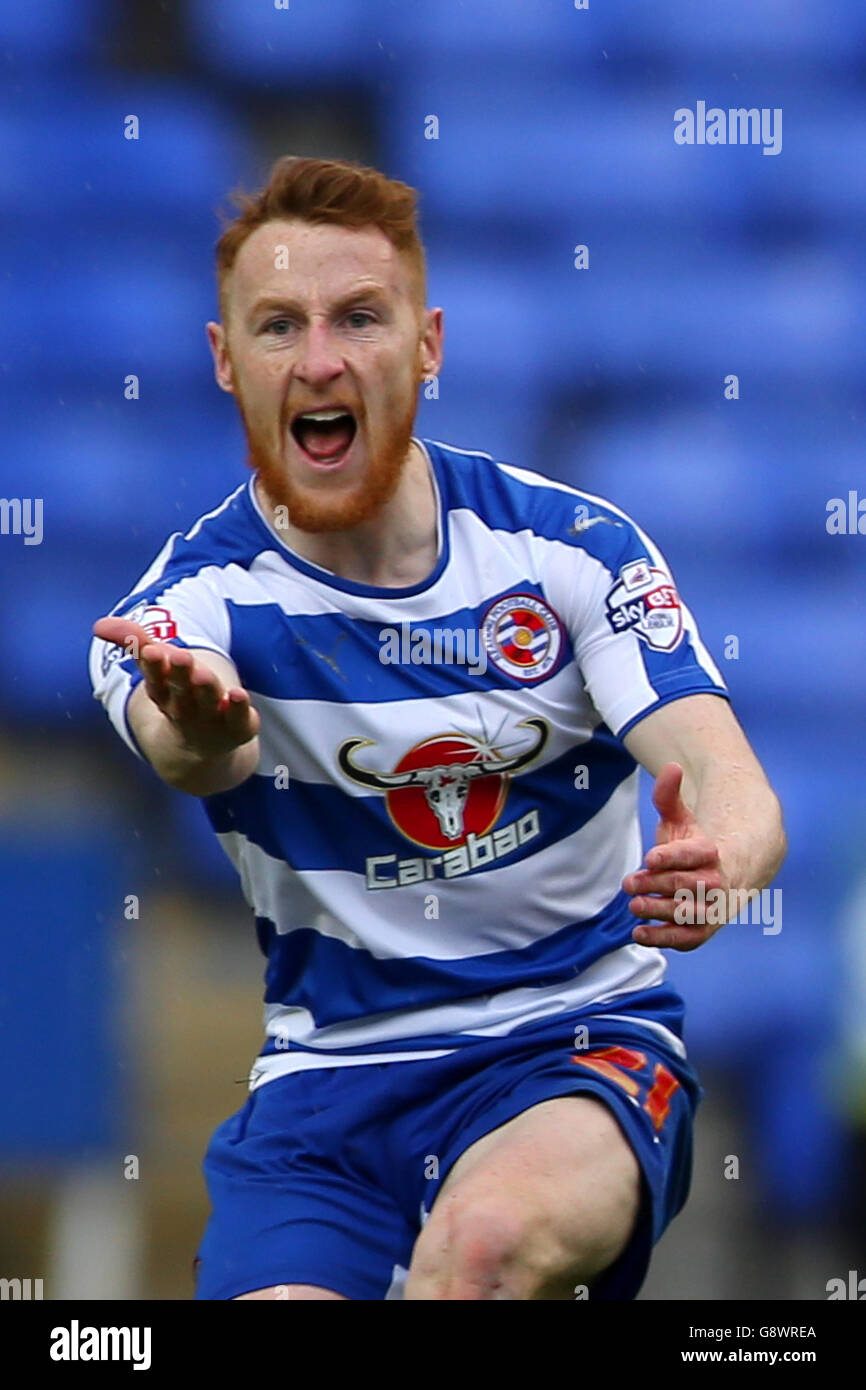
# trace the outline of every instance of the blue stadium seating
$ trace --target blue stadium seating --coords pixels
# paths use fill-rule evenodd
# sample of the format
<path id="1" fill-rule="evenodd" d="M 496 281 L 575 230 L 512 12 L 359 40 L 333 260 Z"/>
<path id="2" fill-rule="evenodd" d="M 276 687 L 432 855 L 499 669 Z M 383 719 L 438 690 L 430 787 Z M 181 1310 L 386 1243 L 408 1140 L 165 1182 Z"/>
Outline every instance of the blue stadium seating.
<path id="1" fill-rule="evenodd" d="M 692 609 L 718 661 L 728 634 L 739 636 L 739 660 L 723 662 L 725 676 L 737 684 L 738 697 L 779 717 L 796 715 L 815 741 L 825 745 L 836 720 L 849 721 L 852 715 L 866 655 L 866 634 L 853 628 L 850 607 L 833 571 L 808 571 L 798 574 L 791 564 L 775 581 L 761 564 L 701 564 L 700 537 L 691 540 L 692 561 L 689 569 L 672 561 L 688 606 Z M 840 788 L 848 782 L 861 789 L 860 773 L 844 755 L 833 766 L 832 778 Z M 789 756 L 800 756 L 789 748 Z"/>
<path id="2" fill-rule="evenodd" d="M 436 79 L 424 73 L 396 80 L 380 133 L 387 171 L 421 188 L 423 216 L 449 223 L 457 216 L 482 231 L 491 256 L 498 229 L 516 224 L 535 229 L 557 230 L 569 246 L 578 239 L 588 215 L 602 210 L 607 231 L 632 223 L 637 214 L 674 228 L 697 227 L 709 216 L 719 228 L 737 224 L 748 209 L 747 193 L 739 178 L 744 155 L 772 165 L 758 150 L 686 150 L 673 142 L 673 113 L 682 103 L 681 88 L 610 90 L 597 72 L 576 82 L 553 74 L 502 81 L 495 69 L 469 75 L 450 72 Z M 438 118 L 438 139 L 430 138 L 426 121 L 432 114 Z"/>
<path id="3" fill-rule="evenodd" d="M 741 394 L 749 399 L 751 385 L 759 376 L 764 391 L 795 374 L 857 380 L 863 353 L 863 292 L 853 273 L 844 271 L 829 255 L 792 253 L 769 262 L 740 252 L 734 283 L 727 267 L 707 255 L 643 254 L 639 243 L 625 239 L 563 238 L 550 231 L 531 256 L 503 246 L 495 256 L 477 244 L 443 250 L 431 239 L 428 302 L 445 308 L 449 361 L 459 373 L 471 372 L 473 362 L 506 380 L 533 376 L 553 387 L 573 384 L 579 375 L 593 368 L 639 382 L 641 373 L 695 378 L 703 398 L 721 397 L 724 378 L 733 371 L 742 378 Z M 574 269 L 573 245 L 589 245 L 589 269 Z"/>
<path id="4" fill-rule="evenodd" d="M 6 378 L 63 382 L 71 377 L 91 382 L 103 390 L 122 392 L 127 375 L 138 374 L 143 396 L 159 381 L 176 382 L 178 374 L 206 372 L 210 359 L 204 324 L 215 315 L 212 247 L 203 242 L 183 252 L 153 237 L 146 242 L 132 234 L 109 236 L 97 231 L 88 249 L 62 256 L 31 246 L 25 253 L 9 259 L 0 278 L 0 310 L 15 350 L 3 352 L 0 361 Z"/>
<path id="5" fill-rule="evenodd" d="M 14 718 L 19 727 L 68 729 L 85 721 L 93 727 L 104 717 L 91 694 L 86 665 L 92 623 L 124 592 L 129 566 L 129 547 L 113 547 L 109 541 L 80 548 L 69 542 L 58 544 L 57 530 L 51 538 L 51 506 L 42 545 L 26 547 L 21 539 L 5 538 L 0 566 L 0 618 L 10 641 L 0 655 L 0 709 L 7 720 Z"/>
<path id="6" fill-rule="evenodd" d="M 847 65 L 856 61 L 866 39 L 866 15 L 857 0 L 844 0 L 828 9 L 817 7 L 808 0 L 764 0 L 757 6 L 750 0 L 726 0 L 725 5 L 636 5 L 630 0 L 611 0 L 599 9 L 599 40 L 615 51 L 616 45 L 666 63 L 678 62 L 705 65 L 738 66 L 740 74 L 759 80 L 769 64 L 789 69 L 800 63 L 808 70 Z"/>
<path id="7" fill-rule="evenodd" d="M 42 404 L 41 418 L 26 422 L 11 436 L 19 484 L 25 476 L 34 495 L 46 498 L 46 536 L 56 545 L 117 540 L 129 547 L 130 564 L 145 568 L 147 547 L 156 548 L 172 529 L 186 530 L 200 514 L 215 505 L 244 477 L 244 444 L 232 401 L 219 395 L 217 386 L 186 390 L 181 380 L 173 391 L 145 392 L 141 401 L 124 401 L 119 383 L 111 395 L 95 395 L 90 401 L 74 396 L 65 406 L 50 397 Z"/>
<path id="8" fill-rule="evenodd" d="M 33 0 L 21 5 L 11 0 L 5 0 L 0 9 L 0 48 L 7 71 L 18 73 L 22 68 L 52 69 L 55 65 L 100 57 L 100 44 L 110 31 L 110 25 L 117 12 L 110 0 Z"/>
<path id="9" fill-rule="evenodd" d="M 450 369 L 447 360 L 440 381 L 439 400 L 421 400 L 415 433 L 460 448 L 490 453 L 497 460 L 528 468 L 538 468 L 543 455 L 538 448 L 544 437 L 545 416 L 543 396 L 531 391 L 515 393 L 504 388 L 500 380 L 478 371 L 471 382 Z"/>
<path id="10" fill-rule="evenodd" d="M 0 1082 L 4 1099 L 4 1122 L 0 1130 L 0 1160 L 6 1170 L 88 1159 L 113 1155 L 139 1131 L 133 1115 L 138 1077 L 138 1051 L 122 1022 L 128 1006 L 118 924 L 123 922 L 124 893 L 135 876 L 122 873 L 128 850 L 96 802 L 89 803 L 86 816 L 64 816 L 62 795 L 49 817 L 17 807 L 14 826 L 5 819 L 0 836 L 0 871 L 4 900 L 4 972 L 0 995 L 0 1025 L 5 1043 L 0 1051 Z"/>
<path id="11" fill-rule="evenodd" d="M 123 218 L 131 231 L 145 217 L 151 238 L 173 234 L 178 217 L 210 228 L 217 205 L 249 169 L 244 142 L 229 111 L 211 95 L 181 83 L 135 77 L 93 79 L 78 75 L 65 79 L 61 88 L 48 79 L 22 90 L 8 85 L 0 95 L 0 217 L 14 222 L 17 229 L 33 218 L 59 217 L 65 237 L 83 219 L 90 218 L 90 228 Z M 125 121 L 130 114 L 139 117 L 139 139 L 125 139 Z"/>
<path id="12" fill-rule="evenodd" d="M 296 91 L 301 89 L 372 85 L 386 64 L 385 43 L 389 35 L 379 24 L 377 10 L 350 0 L 292 0 L 279 10 L 273 0 L 253 6 L 246 0 L 188 0 L 183 12 L 189 51 L 195 62 L 217 69 L 222 79 L 232 83 L 263 84 L 266 91 Z"/>
<path id="13" fill-rule="evenodd" d="M 834 569 L 849 538 L 827 536 L 827 499 L 847 495 L 856 471 L 861 432 L 856 421 L 844 419 L 842 407 L 793 405 L 786 396 L 756 402 L 750 399 L 757 376 L 742 379 L 740 401 L 723 400 L 720 374 L 712 380 L 707 372 L 705 398 L 701 403 L 691 395 L 680 408 L 625 406 L 621 419 L 578 422 L 576 442 L 567 441 L 559 473 L 563 480 L 606 497 L 631 513 L 654 538 L 665 534 L 680 538 L 682 519 L 688 517 L 685 545 L 699 539 L 700 552 L 718 562 L 752 563 L 758 556 L 790 566 L 795 554 Z"/>
<path id="14" fill-rule="evenodd" d="M 394 51 L 395 65 L 439 73 L 456 67 L 479 73 L 479 57 L 483 54 L 483 66 L 489 70 L 512 62 L 515 72 L 545 74 L 560 69 L 573 75 L 596 61 L 598 22 L 594 11 L 582 14 L 560 0 L 534 0 L 530 6 L 523 0 L 437 0 L 436 5 L 408 5 L 401 0 L 378 0 L 378 25 L 386 46 Z"/>

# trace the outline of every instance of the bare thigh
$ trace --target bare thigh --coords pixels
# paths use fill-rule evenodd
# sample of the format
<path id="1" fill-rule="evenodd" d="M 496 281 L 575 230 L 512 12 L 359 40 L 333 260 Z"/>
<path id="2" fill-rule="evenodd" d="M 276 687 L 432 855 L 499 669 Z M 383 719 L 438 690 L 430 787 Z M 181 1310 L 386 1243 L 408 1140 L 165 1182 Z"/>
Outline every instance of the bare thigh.
<path id="1" fill-rule="evenodd" d="M 415 1245 L 404 1296 L 409 1299 L 574 1298 L 576 1285 L 590 1285 L 623 1252 L 633 1232 L 640 1205 L 641 1174 L 636 1156 L 608 1105 L 584 1093 L 542 1101 L 472 1144 L 455 1163 L 436 1198 L 430 1216 Z"/>

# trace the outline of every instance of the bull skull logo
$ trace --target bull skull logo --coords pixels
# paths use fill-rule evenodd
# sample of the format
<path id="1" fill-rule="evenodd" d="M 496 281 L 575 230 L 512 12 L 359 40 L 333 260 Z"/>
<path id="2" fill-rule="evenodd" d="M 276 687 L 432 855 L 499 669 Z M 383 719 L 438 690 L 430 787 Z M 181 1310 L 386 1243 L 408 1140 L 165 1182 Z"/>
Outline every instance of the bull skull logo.
<path id="1" fill-rule="evenodd" d="M 428 767 L 416 768 L 401 772 L 383 773 L 361 767 L 352 760 L 355 752 L 363 746 L 372 746 L 372 740 L 360 738 L 347 739 L 338 750 L 338 763 L 344 774 L 360 785 L 377 791 L 386 792 L 415 786 L 423 789 L 426 804 L 435 816 L 443 836 L 450 841 L 460 840 L 464 833 L 464 810 L 471 784 L 477 779 L 493 775 L 513 774 L 525 768 L 539 756 L 548 741 L 549 729 L 545 720 L 534 717 L 521 721 L 519 726 L 534 730 L 537 738 L 530 748 L 510 758 L 482 756 L 471 762 L 456 762 Z"/>

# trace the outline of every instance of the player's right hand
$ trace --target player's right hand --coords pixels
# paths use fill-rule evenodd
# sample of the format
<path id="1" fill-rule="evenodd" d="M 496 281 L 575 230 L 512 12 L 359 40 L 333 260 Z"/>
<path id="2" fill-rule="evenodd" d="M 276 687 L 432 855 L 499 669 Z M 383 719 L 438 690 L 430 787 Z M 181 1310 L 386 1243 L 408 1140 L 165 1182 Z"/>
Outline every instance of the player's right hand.
<path id="1" fill-rule="evenodd" d="M 103 617 L 93 625 L 93 635 L 121 647 L 137 662 L 148 697 L 174 727 L 184 748 L 202 758 L 220 757 L 247 743 L 258 734 L 261 724 L 260 716 L 251 703 L 248 692 L 239 685 L 224 683 L 212 665 L 193 654 L 191 650 L 156 640 L 139 624 L 123 618 Z M 229 663 L 215 654 L 214 661 L 228 670 Z"/>

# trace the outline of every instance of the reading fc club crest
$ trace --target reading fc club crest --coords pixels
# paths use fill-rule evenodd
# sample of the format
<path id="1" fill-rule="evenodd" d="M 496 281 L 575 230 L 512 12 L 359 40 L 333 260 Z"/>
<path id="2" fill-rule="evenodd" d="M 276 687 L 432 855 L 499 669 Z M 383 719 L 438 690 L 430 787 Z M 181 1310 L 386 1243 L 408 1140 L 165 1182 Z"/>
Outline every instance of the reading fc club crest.
<path id="1" fill-rule="evenodd" d="M 534 682 L 548 675 L 557 666 L 563 647 L 562 626 L 556 614 L 544 601 L 534 595 L 516 594 L 501 599 L 487 611 L 481 625 L 481 636 L 489 661 L 500 671 L 523 682 Z"/>

